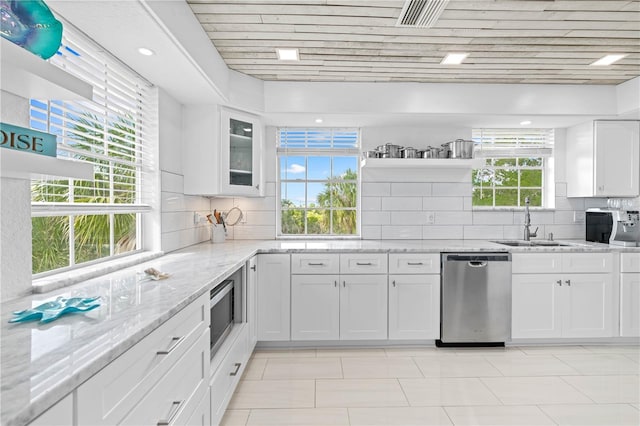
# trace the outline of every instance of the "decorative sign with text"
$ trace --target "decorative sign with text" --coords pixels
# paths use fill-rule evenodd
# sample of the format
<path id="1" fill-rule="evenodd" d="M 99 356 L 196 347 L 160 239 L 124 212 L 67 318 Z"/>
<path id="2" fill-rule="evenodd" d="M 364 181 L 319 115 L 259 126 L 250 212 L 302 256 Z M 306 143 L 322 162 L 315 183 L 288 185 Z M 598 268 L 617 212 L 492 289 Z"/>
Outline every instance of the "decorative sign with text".
<path id="1" fill-rule="evenodd" d="M 21 127 L 4 123 L 0 123 L 0 147 L 30 153 L 55 157 L 57 156 L 57 145 L 56 136 L 51 134 L 46 133 L 31 129 Z"/>

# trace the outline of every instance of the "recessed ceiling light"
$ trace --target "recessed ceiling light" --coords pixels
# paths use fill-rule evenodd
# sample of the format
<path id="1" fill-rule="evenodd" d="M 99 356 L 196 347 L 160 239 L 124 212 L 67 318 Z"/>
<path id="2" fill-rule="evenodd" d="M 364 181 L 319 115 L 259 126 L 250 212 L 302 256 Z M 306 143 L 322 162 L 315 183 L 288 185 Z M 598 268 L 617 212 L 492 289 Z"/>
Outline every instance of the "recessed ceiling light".
<path id="1" fill-rule="evenodd" d="M 139 53 L 145 56 L 150 56 L 154 55 L 155 52 L 153 50 L 143 47 L 138 48 L 138 50 Z"/>
<path id="2" fill-rule="evenodd" d="M 445 57 L 441 62 L 441 64 L 446 65 L 456 65 L 460 64 L 467 58 L 469 54 L 467 53 L 450 53 L 445 56 Z"/>
<path id="3" fill-rule="evenodd" d="M 323 119 L 322 118 L 318 118 L 314 120 L 316 121 L 315 122 L 319 124 L 323 122 Z"/>
<path id="4" fill-rule="evenodd" d="M 298 49 L 291 49 L 287 48 L 287 49 L 282 48 L 284 49 L 277 48 L 276 51 L 278 59 L 279 60 L 297 61 L 299 60 Z"/>
<path id="5" fill-rule="evenodd" d="M 529 125 L 533 123 L 529 120 L 524 120 L 526 121 L 522 121 L 521 120 L 520 125 Z"/>
<path id="6" fill-rule="evenodd" d="M 610 65 L 614 63 L 627 56 L 626 54 L 610 54 L 612 55 L 607 55 L 594 62 L 589 65 L 591 66 L 605 66 Z"/>

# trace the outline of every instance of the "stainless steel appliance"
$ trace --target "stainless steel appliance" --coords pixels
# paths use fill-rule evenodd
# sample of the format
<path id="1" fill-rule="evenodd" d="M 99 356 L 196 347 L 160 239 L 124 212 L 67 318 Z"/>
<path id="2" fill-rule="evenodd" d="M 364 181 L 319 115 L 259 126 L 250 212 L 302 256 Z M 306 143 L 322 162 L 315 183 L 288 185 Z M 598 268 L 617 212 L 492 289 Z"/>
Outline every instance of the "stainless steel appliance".
<path id="1" fill-rule="evenodd" d="M 436 346 L 503 346 L 505 341 L 510 340 L 511 322 L 511 253 L 441 253 L 442 268 L 441 289 L 441 339 L 436 341 Z"/>
<path id="2" fill-rule="evenodd" d="M 585 240 L 588 241 L 608 244 L 611 234 L 613 226 L 613 211 L 608 209 L 592 208 L 585 211 Z"/>
<path id="3" fill-rule="evenodd" d="M 210 351 L 212 359 L 217 350 L 224 341 L 225 337 L 229 334 L 237 318 L 241 318 L 241 312 L 238 312 L 236 300 L 236 287 L 234 281 L 230 279 L 222 282 L 210 291 Z"/>
<path id="4" fill-rule="evenodd" d="M 609 244 L 627 247 L 636 247 L 640 242 L 640 212 L 635 211 L 616 210 L 612 212 L 612 219 L 613 219 L 611 235 L 609 239 Z"/>

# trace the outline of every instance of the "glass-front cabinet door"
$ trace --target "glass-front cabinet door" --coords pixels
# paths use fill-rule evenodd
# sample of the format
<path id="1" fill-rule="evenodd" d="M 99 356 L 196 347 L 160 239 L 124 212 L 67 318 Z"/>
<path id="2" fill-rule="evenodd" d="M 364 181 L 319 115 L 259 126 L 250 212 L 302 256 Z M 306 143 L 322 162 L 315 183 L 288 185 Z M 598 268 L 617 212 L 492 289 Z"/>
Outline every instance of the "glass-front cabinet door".
<path id="1" fill-rule="evenodd" d="M 261 186 L 260 181 L 261 177 L 260 158 L 261 153 L 260 149 L 261 143 L 260 125 L 257 118 L 249 115 L 227 110 L 221 110 L 221 117 L 222 140 L 221 149 L 221 176 L 222 192 L 234 195 L 250 195 L 257 196 L 261 195 Z"/>

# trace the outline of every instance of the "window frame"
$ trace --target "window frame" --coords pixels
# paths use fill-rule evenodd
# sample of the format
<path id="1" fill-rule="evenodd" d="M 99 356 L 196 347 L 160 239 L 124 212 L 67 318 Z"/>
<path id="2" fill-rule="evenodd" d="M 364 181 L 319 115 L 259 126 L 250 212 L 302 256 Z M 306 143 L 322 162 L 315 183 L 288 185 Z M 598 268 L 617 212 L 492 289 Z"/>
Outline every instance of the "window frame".
<path id="1" fill-rule="evenodd" d="M 471 176 L 472 192 L 471 202 L 473 210 L 524 210 L 524 200 L 521 201 L 521 191 L 529 189 L 539 189 L 541 196 L 541 206 L 530 206 L 531 209 L 544 210 L 555 208 L 555 181 L 554 177 L 555 135 L 555 129 L 473 129 L 473 138 L 475 147 L 476 157 L 485 160 L 485 164 L 479 167 L 473 167 Z M 518 180 L 518 185 L 506 187 L 495 186 L 495 182 L 486 188 L 492 191 L 492 205 L 475 205 L 473 194 L 478 186 L 474 185 L 473 178 L 475 172 L 483 170 L 511 170 L 517 172 Z M 517 193 L 517 198 L 518 205 L 496 205 L 495 193 L 496 189 L 515 189 Z M 541 170 L 541 187 L 521 187 L 521 170 Z M 490 135 L 486 138 L 499 138 L 501 134 L 511 134 L 516 135 L 511 143 L 491 144 L 483 144 L 486 132 Z M 541 158 L 541 166 L 520 166 L 520 160 L 528 158 Z M 495 166 L 495 162 L 501 160 L 516 160 L 516 166 Z M 486 160 L 491 160 L 491 165 L 486 165 Z M 527 136 L 533 140 L 526 142 Z"/>
<path id="2" fill-rule="evenodd" d="M 102 176 L 106 181 L 96 184 L 92 183 L 84 187 L 85 196 L 90 198 L 93 191 L 106 198 L 106 202 L 76 202 L 79 179 L 51 178 L 31 180 L 32 193 L 31 218 L 65 217 L 59 224 L 66 227 L 67 265 L 31 274 L 36 279 L 116 260 L 127 256 L 139 254 L 149 248 L 146 243 L 153 240 L 144 234 L 150 230 L 142 217 L 153 210 L 155 196 L 148 196 L 158 185 L 154 151 L 157 147 L 157 127 L 158 123 L 157 90 L 148 82 L 74 27 L 65 22 L 63 38 L 59 53 L 50 59 L 50 63 L 89 82 L 94 88 L 93 99 L 76 101 L 31 99 L 29 103 L 30 127 L 57 135 L 58 157 L 80 157 L 78 161 L 99 165 L 101 169 L 94 169 L 94 173 Z M 101 247 L 109 253 L 105 255 L 98 249 L 99 257 L 80 262 L 76 257 L 76 221 L 79 216 L 105 216 L 108 227 L 108 250 L 105 242 Z M 135 245 L 120 253 L 116 253 L 118 238 L 129 234 L 116 235 L 116 215 L 134 215 L 135 231 Z M 60 196 L 65 201 L 34 201 L 34 191 L 38 185 L 62 185 Z M 86 127 L 83 133 L 78 126 Z M 79 61 L 73 57 L 83 57 Z"/>
<path id="3" fill-rule="evenodd" d="M 359 239 L 361 235 L 361 173 L 360 158 L 361 134 L 360 129 L 353 128 L 291 127 L 277 127 L 276 143 L 276 239 Z M 355 207 L 337 208 L 332 203 L 329 208 L 324 210 L 329 210 L 330 224 L 330 230 L 333 230 L 333 212 L 344 210 L 355 211 L 356 228 L 354 234 L 338 234 L 334 233 L 324 234 L 308 234 L 308 223 L 305 214 L 305 234 L 282 234 L 282 223 L 283 212 L 282 203 L 282 183 L 305 183 L 305 205 L 297 208 L 304 211 L 317 210 L 317 207 L 308 207 L 308 184 L 320 183 L 329 184 L 337 182 L 355 184 L 356 194 Z M 341 147 L 319 148 L 308 147 L 282 148 L 280 139 L 282 131 L 329 132 L 333 134 L 337 132 L 356 132 L 356 147 L 349 148 Z M 330 157 L 332 170 L 334 157 L 355 157 L 357 178 L 353 180 L 336 179 L 332 177 L 325 179 L 307 179 L 308 161 L 312 157 Z M 282 179 L 281 172 L 281 158 L 292 156 L 305 157 L 305 179 Z"/>

